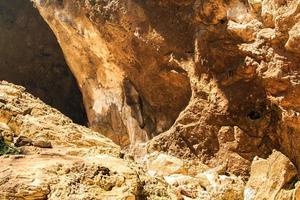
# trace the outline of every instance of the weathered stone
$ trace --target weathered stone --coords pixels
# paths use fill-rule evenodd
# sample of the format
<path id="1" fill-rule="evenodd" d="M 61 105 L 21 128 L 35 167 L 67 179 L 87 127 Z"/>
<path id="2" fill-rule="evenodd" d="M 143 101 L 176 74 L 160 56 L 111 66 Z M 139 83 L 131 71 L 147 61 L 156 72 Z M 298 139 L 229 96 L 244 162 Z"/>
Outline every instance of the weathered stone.
<path id="1" fill-rule="evenodd" d="M 300 41 L 300 23 L 297 23 L 297 24 L 293 26 L 293 27 L 289 32 L 289 38 L 285 46 L 288 50 L 292 51 L 292 52 L 300 54 L 300 49 L 299 45 Z"/>
<path id="2" fill-rule="evenodd" d="M 154 199 L 159 196 L 163 198 L 198 199 L 243 199 L 243 180 L 250 179 L 244 192 L 244 199 L 286 199 L 297 198 L 299 187 L 296 177 L 296 169 L 300 167 L 300 98 L 299 69 L 300 57 L 298 45 L 299 37 L 300 1 L 272 0 L 228 0 L 144 1 L 128 0 L 98 1 L 86 0 L 42 1 L 34 0 L 35 4 L 42 16 L 54 32 L 64 52 L 67 61 L 76 78 L 83 95 L 90 127 L 104 134 L 129 151 L 131 155 L 123 155 L 126 161 L 116 158 L 122 165 L 131 166 L 136 178 L 133 195 L 127 198 Z M 21 149 L 26 156 L 49 155 L 58 154 L 68 159 L 73 156 L 85 163 L 87 158 L 98 158 L 99 155 L 120 156 L 120 148 L 99 134 L 74 124 L 55 110 L 41 104 L 34 98 L 24 93 L 24 89 L 3 82 L 0 86 L 0 121 L 14 133 L 14 137 L 25 136 L 35 141 L 42 140 L 51 142 L 53 149 L 36 148 L 32 146 L 26 146 Z M 84 171 L 79 171 L 80 177 L 86 177 L 86 185 L 94 185 L 105 194 L 110 194 L 118 185 L 122 186 L 126 181 L 126 176 L 122 174 L 114 174 L 112 168 L 101 163 L 97 164 L 95 179 L 89 173 L 83 176 Z M 146 173 L 133 162 L 136 157 L 142 160 L 146 153 Z M 255 160 L 250 175 L 250 167 L 253 159 L 259 156 L 268 160 Z M 32 193 L 32 196 L 42 197 L 48 191 L 41 188 L 43 195 Z M 214 169 L 204 170 L 199 162 Z M 66 169 L 56 177 L 66 172 L 74 172 L 74 169 Z M 280 153 L 272 152 L 273 148 L 280 150 L 286 157 Z"/>
<path id="3" fill-rule="evenodd" d="M 255 19 L 245 24 L 241 24 L 231 21 L 228 22 L 228 29 L 229 33 L 230 33 L 246 42 L 250 42 L 255 40 L 257 34 L 262 26 L 262 23 L 259 21 Z"/>
<path id="4" fill-rule="evenodd" d="M 298 64 L 300 59 L 296 44 L 298 40 L 297 32 L 300 13 L 299 0 L 291 1 L 278 0 L 262 1 L 227 0 L 207 1 L 185 1 L 181 3 L 177 1 L 79 1 L 66 0 L 45 2 L 34 1 L 41 14 L 56 35 L 68 62 L 81 88 L 91 127 L 102 132 L 122 146 L 130 146 L 133 152 L 145 153 L 138 150 L 146 142 L 154 137 L 148 144 L 147 151 L 163 151 L 178 157 L 198 159 L 212 166 L 217 166 L 221 163 L 228 163 L 228 171 L 246 178 L 249 174 L 251 162 L 255 156 L 266 157 L 271 154 L 273 148 L 279 149 L 295 162 L 296 166 L 300 166 L 300 150 L 298 118 L 299 103 Z M 228 132 L 224 134 L 221 127 L 228 127 Z"/>
<path id="5" fill-rule="evenodd" d="M 187 104 L 191 95 L 190 85 L 186 72 L 176 65 L 171 63 L 172 51 L 167 48 L 155 48 L 163 44 L 164 37 L 154 29 L 146 31 L 150 24 L 147 8 L 143 8 L 143 3 L 132 2 L 106 1 L 101 2 L 83 1 L 64 1 L 64 7 L 57 1 L 52 1 L 45 4 L 40 1 L 36 1 L 36 5 L 56 35 L 72 71 L 75 75 L 82 92 L 91 128 L 100 131 L 122 146 L 134 145 L 147 141 L 158 134 L 167 130 L 174 122 L 178 115 Z M 173 43 L 185 49 L 185 43 L 189 40 L 182 35 L 181 39 L 177 39 Z M 180 29 L 184 31 L 187 27 L 184 23 L 175 22 L 181 25 Z M 158 51 L 165 52 L 156 57 L 150 56 Z M 190 0 L 180 6 L 188 6 L 191 10 Z M 82 13 L 82 17 L 74 18 L 74 13 Z M 154 43 L 149 49 L 145 44 L 149 42 Z M 110 26 L 114 24 L 118 24 L 122 21 L 124 25 Z M 148 6 L 157 6 L 150 1 Z M 165 1 L 160 6 L 165 6 L 169 4 Z M 77 48 L 86 49 L 79 52 Z M 60 13 L 56 16 L 49 13 Z M 162 9 L 160 13 L 166 13 Z M 116 27 L 120 30 L 112 30 Z M 166 27 L 164 31 L 170 31 Z M 81 40 L 86 37 L 86 41 Z M 112 43 L 107 43 L 109 39 Z M 170 20 L 168 17 L 163 19 Z"/>
<path id="6" fill-rule="evenodd" d="M 244 183 L 241 178 L 229 174 L 225 175 L 218 174 L 215 169 L 211 169 L 199 174 L 194 177 L 181 174 L 175 174 L 163 177 L 167 183 L 176 188 L 177 192 L 183 196 L 188 197 L 194 199 L 201 199 L 206 200 L 204 199 L 229 200 L 239 200 L 243 198 Z"/>
<path id="7" fill-rule="evenodd" d="M 137 199 L 139 190 L 140 184 L 137 174 L 123 160 L 110 156 L 101 155 L 92 157 L 87 157 L 83 158 L 71 156 L 53 155 L 37 155 L 33 156 L 26 156 L 17 160 L 6 158 L 0 158 L 1 162 L 0 171 L 0 199 L 16 199 L 20 198 L 27 199 L 85 199 L 89 198 L 100 199 Z M 117 173 L 108 175 L 99 173 L 98 166 L 104 166 Z M 123 177 L 123 181 L 117 183 L 118 177 Z"/>
<path id="8" fill-rule="evenodd" d="M 300 197 L 297 193 L 295 197 L 293 194 L 295 189 L 295 185 L 298 181 L 297 174 L 297 170 L 288 158 L 281 153 L 277 151 L 273 151 L 273 152 L 268 159 L 255 158 L 252 164 L 251 169 L 251 173 L 249 181 L 247 183 L 244 193 L 244 200 L 253 200 L 270 199 L 274 200 L 293 199 L 297 199 Z"/>
<path id="9" fill-rule="evenodd" d="M 146 163 L 145 164 L 149 174 L 157 176 L 163 176 L 175 174 L 187 174 L 188 172 L 184 165 L 183 161 L 175 157 L 171 156 L 161 153 L 154 152 L 154 153 L 147 155 L 145 159 L 146 159 Z"/>
<path id="10" fill-rule="evenodd" d="M 28 146 L 32 145 L 32 140 L 29 138 L 25 136 L 20 136 L 15 140 L 17 141 L 13 144 L 17 147 L 26 146 Z"/>
<path id="11" fill-rule="evenodd" d="M 115 144 L 109 139 L 96 132 L 76 124 L 56 110 L 46 105 L 38 99 L 27 93 L 23 87 L 18 86 L 2 81 L 0 84 L 0 95 L 5 97 L 5 105 L 0 108 L 0 115 L 1 129 L 13 130 L 18 137 L 17 142 L 18 146 L 22 146 L 19 151 L 5 142 L 1 135 L 0 148 L 0 155 L 5 154 L 9 154 L 22 153 L 19 155 L 12 155 L 0 156 L 0 199 L 82 199 L 129 199 L 169 199 L 176 194 L 165 182 L 152 177 L 145 173 L 141 167 L 132 160 L 124 160 L 119 158 L 120 152 L 120 147 Z M 23 146 L 31 143 L 34 146 Z M 29 109 L 34 111 L 30 112 L 24 112 Z"/>
<path id="12" fill-rule="evenodd" d="M 33 146 L 43 148 L 52 148 L 52 146 L 51 142 L 42 140 L 36 140 L 38 141 L 33 141 L 32 144 Z"/>
<path id="13" fill-rule="evenodd" d="M 47 147 L 54 146 L 58 148 L 62 147 L 64 148 L 62 153 L 76 156 L 81 155 L 93 155 L 99 153 L 107 153 L 112 155 L 119 156 L 120 152 L 120 147 L 116 145 L 110 140 L 99 134 L 79 125 L 75 124 L 68 118 L 63 115 L 58 111 L 46 105 L 40 100 L 25 92 L 24 88 L 10 84 L 6 82 L 0 82 L 0 94 L 6 97 L 7 103 L 2 107 L 0 107 L 0 117 L 1 121 L 5 122 L 10 129 L 14 131 L 17 137 L 15 144 L 17 146 L 32 145 L 33 143 L 42 147 Z M 35 151 L 35 149 L 30 147 L 25 147 L 24 151 Z M 32 108 L 31 114 L 27 114 L 25 111 Z"/>

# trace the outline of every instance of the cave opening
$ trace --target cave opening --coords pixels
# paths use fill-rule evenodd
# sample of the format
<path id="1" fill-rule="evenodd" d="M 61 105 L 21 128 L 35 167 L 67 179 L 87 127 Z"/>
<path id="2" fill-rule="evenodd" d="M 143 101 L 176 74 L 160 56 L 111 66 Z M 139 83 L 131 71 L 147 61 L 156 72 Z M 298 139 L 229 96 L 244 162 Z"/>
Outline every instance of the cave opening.
<path id="1" fill-rule="evenodd" d="M 62 51 L 53 33 L 29 0 L 0 0 L 0 80 L 5 80 L 12 83 L 24 86 L 28 92 L 39 98 L 49 105 L 57 109 L 77 123 L 83 125 L 87 125 L 87 116 L 83 105 L 82 96 L 74 77 L 67 65 Z"/>

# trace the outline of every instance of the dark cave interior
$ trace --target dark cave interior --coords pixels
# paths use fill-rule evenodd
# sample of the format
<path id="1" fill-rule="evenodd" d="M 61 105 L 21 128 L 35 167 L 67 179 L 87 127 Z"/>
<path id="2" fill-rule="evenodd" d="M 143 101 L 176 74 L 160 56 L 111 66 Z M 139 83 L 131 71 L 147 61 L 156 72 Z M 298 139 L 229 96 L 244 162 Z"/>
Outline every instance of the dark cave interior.
<path id="1" fill-rule="evenodd" d="M 68 67 L 64 58 L 63 53 L 53 33 L 29 0 L 0 0 L 0 80 L 5 80 L 12 83 L 24 86 L 29 92 L 44 101 L 44 102 L 57 109 L 77 123 L 83 125 L 87 125 L 87 119 L 82 100 L 81 93 L 77 85 L 76 81 Z"/>

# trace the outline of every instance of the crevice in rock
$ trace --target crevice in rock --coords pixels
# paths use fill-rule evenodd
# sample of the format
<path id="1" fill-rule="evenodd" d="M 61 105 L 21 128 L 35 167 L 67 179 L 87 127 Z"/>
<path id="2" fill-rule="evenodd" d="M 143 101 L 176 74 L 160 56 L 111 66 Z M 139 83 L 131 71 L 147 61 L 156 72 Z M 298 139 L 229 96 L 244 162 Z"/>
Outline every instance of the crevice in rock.
<path id="1" fill-rule="evenodd" d="M 68 67 L 65 60 L 61 49 L 53 33 L 37 11 L 33 6 L 31 2 L 27 0 L 2 0 L 0 3 L 0 27 L 1 31 L 0 36 L 0 80 L 5 80 L 23 86 L 31 93 L 69 117 L 75 122 L 84 125 L 88 122 L 82 101 L 81 93 L 77 85 L 76 81 Z"/>
<path id="2" fill-rule="evenodd" d="M 133 85 L 130 80 L 125 80 L 124 83 L 124 88 L 126 103 L 131 107 L 132 111 L 132 117 L 136 119 L 138 121 L 140 128 L 144 129 L 145 125 L 144 119 L 142 114 L 143 108 L 143 103 L 141 98 L 135 87 Z"/>
<path id="3" fill-rule="evenodd" d="M 247 116 L 252 120 L 259 120 L 261 117 L 261 113 L 256 111 L 250 111 Z"/>

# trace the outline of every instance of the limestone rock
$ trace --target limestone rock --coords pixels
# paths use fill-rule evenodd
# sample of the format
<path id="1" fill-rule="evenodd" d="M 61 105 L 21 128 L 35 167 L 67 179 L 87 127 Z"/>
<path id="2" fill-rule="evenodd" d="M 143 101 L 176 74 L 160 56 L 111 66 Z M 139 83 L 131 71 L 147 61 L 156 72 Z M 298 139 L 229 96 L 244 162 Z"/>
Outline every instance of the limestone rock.
<path id="1" fill-rule="evenodd" d="M 120 147 L 115 144 L 109 139 L 96 132 L 76 124 L 56 110 L 46 105 L 41 101 L 26 92 L 25 88 L 2 81 L 0 83 L 0 95 L 4 101 L 0 106 L 0 133 L 4 135 L 3 130 L 10 132 L 18 149 L 11 144 L 7 143 L 3 135 L 0 138 L 0 199 L 60 199 L 64 200 L 73 199 L 105 199 L 109 200 L 114 199 L 171 199 L 175 196 L 175 192 L 169 187 L 167 183 L 145 173 L 143 169 L 136 163 L 131 160 L 126 160 L 119 158 L 120 154 Z"/>
<path id="2" fill-rule="evenodd" d="M 179 196 L 187 197 L 193 199 L 200 199 L 207 200 L 211 199 L 222 200 L 238 200 L 243 199 L 244 182 L 241 178 L 233 175 L 227 174 L 220 174 L 214 169 L 210 169 L 205 171 L 194 176 L 181 174 L 176 174 L 164 176 L 165 181 L 170 185 L 176 188 L 177 193 Z"/>
<path id="3" fill-rule="evenodd" d="M 298 182 L 297 174 L 297 170 L 295 167 L 287 157 L 278 151 L 274 151 L 267 159 L 256 158 L 253 162 L 251 168 L 251 173 L 249 181 L 247 183 L 244 193 L 244 200 L 255 200 L 268 199 L 272 200 L 295 199 L 299 199 L 300 197 L 297 193 L 298 188 L 297 180 Z M 294 188 L 297 187 L 297 189 Z"/>
<path id="4" fill-rule="evenodd" d="M 173 187 L 176 192 L 178 199 L 199 199 L 233 200 L 238 200 L 243 198 L 244 182 L 241 177 L 226 173 L 226 166 L 222 166 L 212 169 L 205 165 L 198 162 L 186 160 L 182 160 L 166 154 L 157 152 L 153 152 L 145 157 L 145 168 L 149 175 L 156 177 L 162 176 L 166 183 Z"/>
<path id="5" fill-rule="evenodd" d="M 246 42 L 250 42 L 255 40 L 257 34 L 262 26 L 262 23 L 257 20 L 253 20 L 245 24 L 241 24 L 231 21 L 228 22 L 228 31 L 239 38 Z"/>
<path id="6" fill-rule="evenodd" d="M 150 7 L 156 7 L 156 3 L 149 1 L 144 9 L 144 2 L 124 1 L 64 1 L 62 6 L 59 1 L 34 1 L 41 14 L 55 33 L 63 50 L 69 65 L 77 80 L 82 92 L 89 121 L 90 127 L 101 132 L 122 146 L 127 146 L 147 142 L 148 140 L 171 127 L 178 115 L 187 104 L 191 95 L 190 84 L 186 72 L 176 65 L 176 60 L 172 63 L 172 51 L 165 43 L 164 35 L 157 30 L 151 27 L 148 14 L 152 12 Z M 182 33 L 180 38 L 170 36 L 173 49 L 180 48 L 185 48 L 185 43 L 190 40 Z M 193 9 L 189 1 L 172 1 L 172 4 Z M 186 32 L 188 26 L 177 21 L 173 26 L 180 27 L 180 31 Z M 168 6 L 169 1 L 161 1 L 160 7 Z M 171 20 L 171 17 L 164 17 L 165 20 Z M 166 27 L 165 32 L 173 31 Z M 154 21 L 157 15 L 152 15 Z M 75 17 L 78 13 L 82 17 Z M 165 13 L 163 9 L 159 13 Z M 153 54 L 158 55 L 153 58 Z M 148 47 L 147 43 L 152 44 Z"/>
<path id="7" fill-rule="evenodd" d="M 289 38 L 285 46 L 287 49 L 291 51 L 299 54 L 300 52 L 299 41 L 300 43 L 300 23 L 297 23 L 297 24 L 293 26 L 293 27 L 289 32 Z"/>
<path id="8" fill-rule="evenodd" d="M 80 157 L 56 155 L 35 155 L 31 156 L 26 156 L 22 158 L 0 158 L 1 162 L 0 173 L 0 199 L 16 199 L 20 198 L 25 199 L 89 199 L 135 199 L 138 195 L 140 184 L 137 174 L 121 159 L 106 155 L 102 155 L 91 157 L 80 158 Z M 109 169 L 109 173 L 105 172 Z"/>
<path id="9" fill-rule="evenodd" d="M 101 153 L 105 153 L 118 156 L 120 152 L 120 148 L 107 138 L 96 132 L 93 132 L 82 126 L 75 124 L 68 118 L 63 115 L 58 111 L 46 105 L 40 100 L 25 92 L 23 87 L 13 85 L 6 82 L 0 82 L 0 94 L 5 100 L 7 103 L 0 105 L 0 122 L 14 132 L 14 136 L 16 140 L 16 146 L 32 145 L 36 146 L 39 141 L 46 141 L 37 146 L 45 146 L 50 147 L 49 142 L 53 147 L 57 148 L 64 147 L 64 154 L 79 156 L 77 155 L 92 155 Z M 32 150 L 32 148 L 28 146 L 27 150 Z"/>
<path id="10" fill-rule="evenodd" d="M 173 156 L 198 159 L 213 167 L 227 162 L 229 171 L 246 178 L 249 174 L 251 162 L 255 156 L 266 157 L 271 154 L 272 149 L 281 149 L 299 168 L 300 164 L 299 127 L 299 88 L 298 65 L 300 57 L 297 47 L 300 11 L 299 0 L 291 1 L 278 0 L 262 1 L 223 0 L 211 1 L 151 1 L 79 1 L 64 0 L 66 1 L 34 1 L 40 13 L 56 35 L 83 94 L 91 127 L 102 132 L 122 146 L 130 146 L 137 153 L 140 145 L 148 141 L 147 149 L 150 153 L 156 151 L 164 151 Z"/>
<path id="11" fill-rule="evenodd" d="M 160 176 L 170 175 L 175 174 L 187 174 L 187 169 L 184 168 L 184 162 L 181 160 L 175 157 L 171 156 L 161 153 L 154 153 L 156 152 L 146 156 L 146 167 L 147 169 L 149 174 Z"/>
<path id="12" fill-rule="evenodd" d="M 272 149 L 278 149 L 294 163 L 298 170 L 300 166 L 300 97 L 299 70 L 300 56 L 297 44 L 299 37 L 300 1 L 270 0 L 256 1 L 234 0 L 181 1 L 151 0 L 139 1 L 123 0 L 104 1 L 81 0 L 47 1 L 33 0 L 41 15 L 54 32 L 62 48 L 70 68 L 76 78 L 82 92 L 91 128 L 104 134 L 123 147 L 127 147 L 134 152 L 140 152 L 142 158 L 145 150 L 138 150 L 147 142 L 147 152 L 165 152 L 151 160 L 154 169 L 164 175 L 171 176 L 175 173 L 193 177 L 188 171 L 181 171 L 185 160 L 195 160 L 213 168 L 224 164 L 227 173 L 232 174 L 245 180 L 249 177 L 251 162 L 257 156 L 273 160 Z M 104 153 L 115 155 L 119 154 L 119 147 L 99 134 L 73 124 L 69 119 L 57 114 L 57 111 L 40 105 L 37 100 L 23 94 L 23 89 L 3 84 L 0 88 L 1 122 L 7 125 L 15 136 L 25 136 L 33 140 L 43 140 L 52 142 L 53 149 L 43 149 L 32 147 L 25 147 L 21 150 L 28 153 L 54 151 L 60 148 L 65 155 L 80 156 L 84 158 Z M 241 198 L 240 189 L 235 190 L 231 188 L 234 184 L 230 177 L 223 177 L 218 172 L 199 176 L 208 188 L 220 179 L 226 184 L 224 195 L 229 191 L 228 198 Z M 273 181 L 286 185 L 296 171 L 287 169 L 289 161 L 280 157 L 278 166 L 286 170 L 272 174 Z M 183 198 L 197 198 L 193 188 L 186 187 L 178 191 Z M 274 188 L 282 198 L 291 194 L 276 183 Z M 180 181 L 191 180 L 187 177 L 169 177 Z M 167 164 L 167 170 L 163 171 L 159 163 Z M 275 199 L 273 191 L 266 189 L 269 195 Z M 15 99 L 22 97 L 21 106 Z M 245 194 L 253 194 L 252 190 L 246 190 Z M 111 186 L 109 182 L 104 188 L 108 190 Z M 255 169 L 249 183 L 254 180 Z M 214 198 L 218 198 L 218 189 Z"/>
<path id="13" fill-rule="evenodd" d="M 20 143 L 30 141 L 34 146 L 22 146 L 21 155 L 13 155 L 0 157 L 0 199 L 7 199 L 90 199 L 198 199 L 235 200 L 244 199 L 250 200 L 259 199 L 299 199 L 299 182 L 297 178 L 297 169 L 288 158 L 278 151 L 274 151 L 267 160 L 255 158 L 252 164 L 250 178 L 245 188 L 243 179 L 227 172 L 229 163 L 211 169 L 197 160 L 180 159 L 158 151 L 144 157 L 146 173 L 137 163 L 119 158 L 120 149 L 108 139 L 97 133 L 75 124 L 56 110 L 51 108 L 29 94 L 25 92 L 24 88 L 2 81 L 0 85 L 0 94 L 5 101 L 0 108 L 1 118 L 1 130 L 13 132 L 12 137 L 18 137 Z M 233 138 L 237 138 L 237 142 L 244 140 L 243 133 L 238 127 L 223 126 L 219 133 L 219 137 L 224 149 L 238 148 Z M 86 137 L 85 141 L 89 142 L 88 138 L 93 139 L 94 143 L 83 145 L 81 140 L 63 140 L 67 129 L 70 133 L 74 129 L 81 137 Z M 34 130 L 39 126 L 39 132 L 34 132 L 30 134 L 30 130 Z M 44 150 L 52 143 L 54 148 Z M 60 124 L 58 119 L 66 119 Z M 22 133 L 19 126 L 24 128 Z M 0 142 L 4 142 L 3 135 Z M 37 150 L 35 146 L 42 147 Z M 78 147 L 83 152 L 78 152 Z M 28 108 L 32 112 L 27 112 Z"/>

